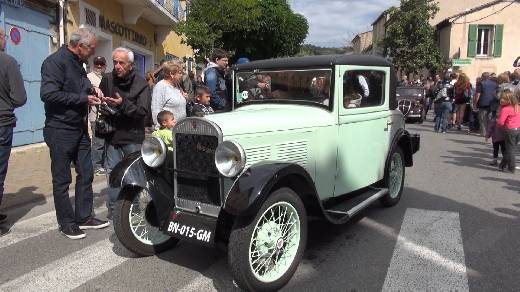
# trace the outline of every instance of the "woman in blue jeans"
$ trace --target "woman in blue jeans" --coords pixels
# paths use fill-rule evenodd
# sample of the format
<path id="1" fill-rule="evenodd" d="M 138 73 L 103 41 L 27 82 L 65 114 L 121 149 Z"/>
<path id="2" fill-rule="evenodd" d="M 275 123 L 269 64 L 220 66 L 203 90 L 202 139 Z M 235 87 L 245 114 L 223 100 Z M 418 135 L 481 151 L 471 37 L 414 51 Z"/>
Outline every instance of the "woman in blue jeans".
<path id="1" fill-rule="evenodd" d="M 452 109 L 452 105 L 451 101 L 444 101 L 442 102 L 436 106 L 435 111 L 436 116 L 435 117 L 435 124 L 434 128 L 435 132 L 439 132 L 446 133 L 446 132 L 448 125 L 448 120 L 450 113 Z"/>

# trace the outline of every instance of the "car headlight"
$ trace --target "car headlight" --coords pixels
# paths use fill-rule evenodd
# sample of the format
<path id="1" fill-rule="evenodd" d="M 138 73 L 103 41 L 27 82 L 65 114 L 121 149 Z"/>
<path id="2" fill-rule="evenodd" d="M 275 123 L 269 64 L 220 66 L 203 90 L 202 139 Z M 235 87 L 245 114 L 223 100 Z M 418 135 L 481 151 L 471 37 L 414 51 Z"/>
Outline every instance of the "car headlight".
<path id="1" fill-rule="evenodd" d="M 154 136 L 150 136 L 143 141 L 141 149 L 142 158 L 146 165 L 154 168 L 162 165 L 165 160 L 167 152 L 167 148 L 163 140 L 159 138 Z"/>
<path id="2" fill-rule="evenodd" d="M 238 143 L 231 141 L 225 141 L 219 144 L 215 152 L 215 163 L 218 170 L 223 176 L 228 177 L 234 177 L 241 173 L 244 168 L 246 163 L 246 159 L 244 150 Z"/>

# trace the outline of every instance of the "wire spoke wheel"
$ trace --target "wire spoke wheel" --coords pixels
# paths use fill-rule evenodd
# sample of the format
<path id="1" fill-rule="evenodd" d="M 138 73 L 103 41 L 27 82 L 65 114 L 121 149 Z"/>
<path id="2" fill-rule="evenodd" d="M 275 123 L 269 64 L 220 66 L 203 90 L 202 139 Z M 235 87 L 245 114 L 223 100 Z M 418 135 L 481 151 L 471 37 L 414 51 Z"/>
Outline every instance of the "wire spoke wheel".
<path id="1" fill-rule="evenodd" d="M 151 224 L 148 220 L 146 214 L 147 210 L 149 213 L 149 208 L 154 208 L 151 206 L 152 198 L 146 190 L 141 190 L 135 197 L 130 206 L 130 209 L 128 213 L 128 218 L 131 231 L 135 238 L 146 245 L 158 245 L 168 241 L 171 237 L 165 234 L 156 227 Z"/>
<path id="2" fill-rule="evenodd" d="M 398 196 L 401 189 L 401 185 L 403 180 L 404 170 L 403 160 L 400 152 L 394 152 L 391 159 L 390 163 L 389 182 L 389 193 L 391 198 L 395 198 Z"/>
<path id="3" fill-rule="evenodd" d="M 265 282 L 272 282 L 283 276 L 287 271 L 293 262 L 297 252 L 300 240 L 300 219 L 297 212 L 293 206 L 286 202 L 278 202 L 267 209 L 260 218 L 254 229 L 249 248 L 249 262 L 251 270 L 256 278 L 260 281 Z"/>

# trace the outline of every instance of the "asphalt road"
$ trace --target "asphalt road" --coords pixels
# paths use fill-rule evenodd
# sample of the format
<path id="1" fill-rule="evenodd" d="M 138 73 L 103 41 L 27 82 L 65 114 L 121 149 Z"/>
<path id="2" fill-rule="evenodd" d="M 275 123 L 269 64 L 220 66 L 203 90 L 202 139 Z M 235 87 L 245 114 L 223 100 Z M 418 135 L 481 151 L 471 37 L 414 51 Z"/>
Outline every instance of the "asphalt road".
<path id="1" fill-rule="evenodd" d="M 491 146 L 480 137 L 456 131 L 445 134 L 434 133 L 430 121 L 420 125 L 407 125 L 409 131 L 421 133 L 421 150 L 415 157 L 415 167 L 407 168 L 404 194 L 398 206 L 386 209 L 376 203 L 347 224 L 338 226 L 315 220 L 309 224 L 309 238 L 304 258 L 292 280 L 283 290 L 288 291 L 455 291 L 520 291 L 520 183 L 517 174 L 502 173 L 490 166 Z M 10 235 L 0 238 L 0 291 L 19 290 L 136 291 L 194 291 L 235 290 L 224 253 L 215 249 L 198 247 L 189 243 L 180 243 L 176 248 L 153 257 L 133 258 L 119 245 L 111 227 L 104 230 L 88 231 L 86 239 L 78 241 L 67 240 L 56 231 L 52 200 L 45 203 L 29 204 L 8 210 L 11 224 L 15 224 Z M 104 218 L 103 195 L 98 195 L 96 200 L 97 213 Z M 98 193 L 104 186 L 99 182 L 94 188 Z"/>

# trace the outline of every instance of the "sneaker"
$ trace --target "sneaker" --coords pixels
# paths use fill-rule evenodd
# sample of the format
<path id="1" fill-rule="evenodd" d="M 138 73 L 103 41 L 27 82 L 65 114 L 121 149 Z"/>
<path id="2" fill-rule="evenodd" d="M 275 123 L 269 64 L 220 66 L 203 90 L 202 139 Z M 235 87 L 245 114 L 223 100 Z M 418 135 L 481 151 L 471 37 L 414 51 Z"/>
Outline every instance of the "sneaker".
<path id="1" fill-rule="evenodd" d="M 459 126 L 457 126 L 457 130 L 460 131 L 462 130 L 462 128 L 459 124 Z"/>
<path id="2" fill-rule="evenodd" d="M 7 219 L 7 215 L 3 214 L 0 214 L 0 224 L 6 221 Z"/>
<path id="3" fill-rule="evenodd" d="M 1 237 L 9 233 L 10 232 L 10 228 L 6 227 L 0 227 L 0 237 Z"/>
<path id="4" fill-rule="evenodd" d="M 79 229 L 83 230 L 86 229 L 101 229 L 109 226 L 111 224 L 107 221 L 105 221 L 97 219 L 93 217 L 81 224 L 79 224 Z"/>
<path id="5" fill-rule="evenodd" d="M 520 166 L 515 166 L 516 171 L 517 170 L 520 170 Z"/>
<path id="6" fill-rule="evenodd" d="M 96 169 L 94 173 L 97 176 L 101 176 L 106 175 L 106 170 L 103 168 L 98 168 L 100 169 Z"/>
<path id="7" fill-rule="evenodd" d="M 492 166 L 497 166 L 498 164 L 497 160 L 493 160 L 493 161 L 488 164 Z"/>
<path id="8" fill-rule="evenodd" d="M 72 224 L 72 225 L 64 227 L 60 227 L 60 233 L 69 238 L 70 239 L 81 239 L 86 237 L 86 235 L 76 224 Z"/>

